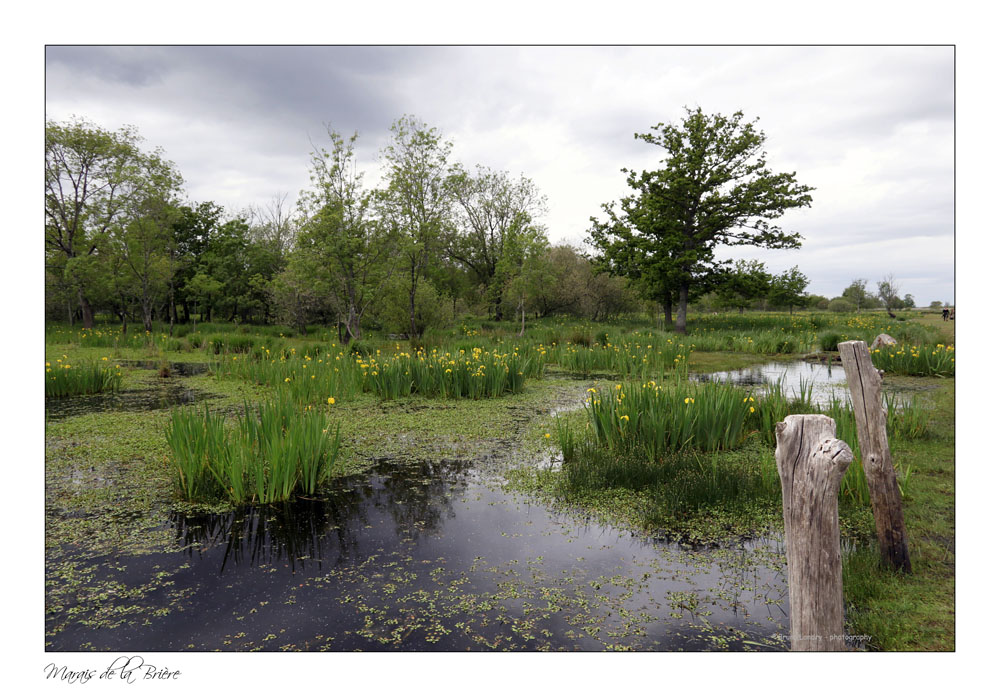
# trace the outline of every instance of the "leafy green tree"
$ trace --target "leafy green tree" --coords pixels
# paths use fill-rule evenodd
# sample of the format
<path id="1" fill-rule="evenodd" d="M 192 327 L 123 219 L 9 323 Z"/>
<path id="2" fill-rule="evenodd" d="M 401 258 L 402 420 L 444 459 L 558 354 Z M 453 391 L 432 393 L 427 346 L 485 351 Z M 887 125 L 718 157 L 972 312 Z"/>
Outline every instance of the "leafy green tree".
<path id="1" fill-rule="evenodd" d="M 869 294 L 866 290 L 867 279 L 856 279 L 842 292 L 842 297 L 856 306 L 857 311 L 861 310 L 864 303 Z"/>
<path id="2" fill-rule="evenodd" d="M 393 273 L 394 256 L 397 246 L 393 228 L 383 224 L 373 216 L 373 195 L 363 188 L 363 175 L 357 171 L 354 153 L 355 134 L 346 140 L 329 127 L 330 150 L 316 148 L 312 157 L 311 188 L 302 192 L 298 203 L 302 217 L 296 250 L 292 258 L 292 268 L 299 277 L 311 281 L 314 293 L 330 298 L 331 304 L 341 312 L 342 339 L 345 343 L 361 337 L 361 321 L 366 312 L 379 299 L 380 291 Z"/>
<path id="3" fill-rule="evenodd" d="M 800 272 L 797 265 L 773 278 L 768 298 L 769 303 L 776 307 L 788 306 L 791 314 L 796 306 L 804 306 L 807 301 L 805 290 L 809 282 L 805 275 Z"/>
<path id="4" fill-rule="evenodd" d="M 522 234 L 545 212 L 545 199 L 531 180 L 523 176 L 516 180 L 503 170 L 499 172 L 479 166 L 475 174 L 468 173 L 460 165 L 455 167 L 448 181 L 451 193 L 456 204 L 456 229 L 449 245 L 449 255 L 470 270 L 492 300 L 494 318 L 500 321 L 503 284 L 497 273 L 498 266 L 504 258 L 506 243 L 509 239 Z"/>
<path id="5" fill-rule="evenodd" d="M 299 274 L 294 267 L 290 266 L 276 276 L 268 286 L 272 301 L 277 311 L 277 316 L 282 320 L 293 326 L 300 335 L 305 335 L 308 321 L 316 317 L 323 304 L 322 299 L 315 293 L 313 284 Z"/>
<path id="6" fill-rule="evenodd" d="M 724 270 L 718 282 L 714 285 L 714 289 L 723 305 L 727 307 L 737 307 L 741 314 L 756 301 L 765 298 L 768 294 L 772 280 L 763 263 L 756 260 L 738 260 L 733 267 Z"/>
<path id="7" fill-rule="evenodd" d="M 508 231 L 502 255 L 498 262 L 496 273 L 497 279 L 502 285 L 504 295 L 515 305 L 515 313 L 520 315 L 522 325 L 518 336 L 523 336 L 525 328 L 526 305 L 531 289 L 535 285 L 537 277 L 545 273 L 544 259 L 548 248 L 548 241 L 543 229 L 535 226 L 528 226 L 520 231 Z"/>
<path id="8" fill-rule="evenodd" d="M 812 188 L 798 183 L 794 173 L 775 173 L 767 168 L 763 148 L 766 136 L 755 127 L 756 120 L 745 123 L 743 113 L 707 115 L 699 108 L 689 110 L 679 126 L 659 124 L 646 134 L 635 134 L 636 138 L 667 150 L 661 169 L 650 172 L 625 170 L 628 185 L 638 193 L 622 200 L 623 217 L 613 217 L 610 225 L 594 224 L 590 238 L 602 255 L 609 257 L 628 274 L 660 279 L 657 290 L 676 294 L 678 306 L 676 330 L 686 334 L 687 307 L 693 287 L 715 268 L 714 248 L 719 245 L 749 245 L 767 248 L 799 248 L 800 234 L 785 232 L 772 223 L 788 210 L 810 205 Z M 627 247 L 631 244 L 639 251 L 630 256 Z"/>
<path id="9" fill-rule="evenodd" d="M 904 296 L 903 301 L 903 307 L 908 308 L 915 308 L 915 301 L 912 295 L 908 293 Z"/>
<path id="10" fill-rule="evenodd" d="M 112 227 L 109 242 L 121 259 L 124 270 L 131 276 L 133 290 L 141 307 L 143 326 L 147 332 L 152 331 L 154 305 L 166 296 L 173 275 L 174 225 L 177 219 L 181 179 L 172 166 L 153 154 L 144 159 L 137 174 L 141 182 L 127 202 L 126 208 L 127 218 L 122 225 Z"/>
<path id="11" fill-rule="evenodd" d="M 590 281 L 594 274 L 593 265 L 580 251 L 568 244 L 561 244 L 549 248 L 545 253 L 544 259 L 540 260 L 529 291 L 528 305 L 539 315 L 545 317 L 557 313 L 567 313 L 578 314 L 582 312 L 581 304 Z"/>
<path id="12" fill-rule="evenodd" d="M 99 280 L 97 276 L 101 265 L 94 259 L 113 226 L 124 227 L 128 221 L 130 203 L 143 189 L 143 178 L 158 166 L 173 168 L 156 149 L 148 156 L 140 148 L 141 138 L 133 127 L 125 127 L 114 132 L 106 130 L 84 119 L 77 118 L 66 123 L 47 121 L 45 132 L 45 237 L 47 265 L 52 272 L 62 274 L 65 284 L 73 289 L 81 311 L 84 327 L 93 327 L 93 310 L 88 295 Z"/>
<path id="13" fill-rule="evenodd" d="M 399 251 L 401 270 L 408 284 L 407 298 L 410 321 L 409 334 L 412 338 L 419 337 L 417 314 L 417 296 L 420 280 L 429 277 L 429 268 L 441 258 L 450 211 L 451 199 L 447 181 L 452 143 L 443 140 L 437 129 L 428 126 L 409 114 L 392 124 L 390 143 L 382 152 L 385 174 L 386 188 L 380 199 L 380 216 L 389 229 L 400 238 Z"/>
<path id="14" fill-rule="evenodd" d="M 183 322 L 191 322 L 192 308 L 203 296 L 196 296 L 187 290 L 204 287 L 204 283 L 196 283 L 189 286 L 197 273 L 206 273 L 202 257 L 221 223 L 224 212 L 224 208 L 210 201 L 193 205 L 181 205 L 177 211 L 177 217 L 173 226 L 174 249 L 173 254 L 174 275 L 171 281 L 174 291 L 175 300 L 183 309 Z M 170 311 L 173 317 L 177 318 L 177 311 L 173 307 Z"/>

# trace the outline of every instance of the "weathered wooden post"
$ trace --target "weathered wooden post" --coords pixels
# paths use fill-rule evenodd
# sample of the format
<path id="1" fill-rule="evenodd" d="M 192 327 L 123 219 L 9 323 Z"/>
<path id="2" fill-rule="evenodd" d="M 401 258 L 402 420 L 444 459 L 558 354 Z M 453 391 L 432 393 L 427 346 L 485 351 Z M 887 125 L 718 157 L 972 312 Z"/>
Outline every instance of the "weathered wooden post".
<path id="1" fill-rule="evenodd" d="M 777 445 L 776 456 L 782 491 L 789 589 L 791 649 L 795 651 L 830 651 L 845 650 L 841 550 L 837 499 L 841 480 L 854 456 L 847 444 L 835 438 L 835 421 L 826 415 L 789 415 L 776 426 Z"/>
<path id="2" fill-rule="evenodd" d="M 873 366 L 869 349 L 864 341 L 848 341 L 837 344 L 845 370 L 856 420 L 862 462 L 868 486 L 882 559 L 887 564 L 895 569 L 910 572 L 911 565 L 903 516 L 901 496 L 898 486 L 889 448 L 886 424 L 886 411 L 881 399 L 882 372 Z"/>

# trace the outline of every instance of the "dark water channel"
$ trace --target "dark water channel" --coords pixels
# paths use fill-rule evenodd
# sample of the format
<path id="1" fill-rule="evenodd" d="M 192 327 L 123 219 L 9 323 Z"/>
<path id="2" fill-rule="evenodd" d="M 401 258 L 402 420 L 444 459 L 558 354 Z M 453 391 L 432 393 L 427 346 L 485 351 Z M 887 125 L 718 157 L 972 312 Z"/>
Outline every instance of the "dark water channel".
<path id="1" fill-rule="evenodd" d="M 605 650 L 611 648 L 650 650 L 754 650 L 787 648 L 774 634 L 787 634 L 785 584 L 781 551 L 774 542 L 754 541 L 718 549 L 692 550 L 635 536 L 556 511 L 502 490 L 486 462 L 446 461 L 410 463 L 383 461 L 367 474 L 342 478 L 325 494 L 283 506 L 249 507 L 225 515 L 173 516 L 167 524 L 180 549 L 167 553 L 88 560 L 92 595 L 109 588 L 117 617 L 97 603 L 92 608 L 65 604 L 47 617 L 48 649 L 67 651 L 86 649 L 144 651 L 218 650 Z"/>

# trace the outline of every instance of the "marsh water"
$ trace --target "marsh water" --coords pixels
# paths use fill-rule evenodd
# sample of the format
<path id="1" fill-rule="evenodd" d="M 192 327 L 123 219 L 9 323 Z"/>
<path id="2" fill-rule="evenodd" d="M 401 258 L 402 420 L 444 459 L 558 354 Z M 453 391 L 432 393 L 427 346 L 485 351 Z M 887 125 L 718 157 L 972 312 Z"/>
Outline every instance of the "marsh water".
<path id="1" fill-rule="evenodd" d="M 476 458 L 427 461 L 379 459 L 366 474 L 338 478 L 320 494 L 281 505 L 244 507 L 227 513 L 191 515 L 167 509 L 148 535 L 163 542 L 145 551 L 84 558 L 75 549 L 48 549 L 47 578 L 73 579 L 81 588 L 51 589 L 46 620 L 47 650 L 205 651 L 210 650 L 448 650 L 762 650 L 786 648 L 787 604 L 783 551 L 775 539 L 743 540 L 722 547 L 694 548 L 641 536 L 590 520 L 576 512 L 504 489 L 504 473 L 522 460 L 503 445 Z"/>
<path id="2" fill-rule="evenodd" d="M 207 372 L 208 363 L 169 363 L 164 365 L 151 361 L 120 361 L 122 365 L 149 371 L 153 374 L 164 369 L 164 377 L 151 377 L 147 387 L 125 390 L 118 392 L 45 399 L 46 420 L 57 420 L 89 413 L 111 411 L 148 411 L 190 404 L 211 396 L 201 391 L 189 388 L 177 379 Z"/>
<path id="3" fill-rule="evenodd" d="M 53 639 L 50 650 L 98 649 L 148 651 L 215 650 L 483 650 L 602 650 L 610 648 L 690 650 L 784 647 L 773 635 L 785 633 L 786 592 L 780 550 L 775 542 L 755 540 L 715 549 L 690 549 L 637 536 L 557 511 L 502 490 L 485 462 L 448 460 L 410 463 L 383 460 L 368 474 L 343 478 L 323 495 L 280 506 L 248 507 L 222 515 L 172 516 L 169 522 L 179 549 L 140 556 L 95 559 L 92 583 L 144 590 L 127 603 L 135 621 L 104 627 L 69 621 Z M 67 607 L 48 624 L 63 623 L 74 608 Z"/>
<path id="4" fill-rule="evenodd" d="M 783 394 L 788 398 L 793 399 L 800 396 L 804 391 L 809 391 L 813 403 L 819 406 L 828 406 L 832 397 L 837 397 L 841 402 L 850 401 L 846 380 L 846 374 L 843 366 L 830 363 L 817 363 L 801 361 L 775 362 L 729 371 L 698 375 L 694 378 L 700 381 L 714 380 L 754 388 L 762 388 L 770 384 L 781 384 Z"/>

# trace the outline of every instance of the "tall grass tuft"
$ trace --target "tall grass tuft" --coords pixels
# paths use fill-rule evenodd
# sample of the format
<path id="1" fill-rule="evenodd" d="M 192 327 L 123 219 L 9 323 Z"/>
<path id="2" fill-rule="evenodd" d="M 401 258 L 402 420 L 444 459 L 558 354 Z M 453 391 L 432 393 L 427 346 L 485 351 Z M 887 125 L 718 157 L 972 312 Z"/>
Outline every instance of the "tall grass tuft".
<path id="1" fill-rule="evenodd" d="M 235 503 L 268 503 L 286 500 L 297 494 L 312 494 L 332 474 L 340 444 L 340 429 L 330 435 L 324 412 L 308 407 L 304 409 L 290 400 L 281 398 L 252 407 L 247 404 L 234 429 L 227 427 L 223 416 L 191 409 L 174 409 L 166 435 L 176 473 L 177 488 L 185 500 L 202 502 L 227 499 Z"/>
<path id="2" fill-rule="evenodd" d="M 610 390 L 591 389 L 586 408 L 593 439 L 597 446 L 616 452 L 643 452 L 651 462 L 669 453 L 689 449 L 708 451 L 734 448 L 744 440 L 744 421 L 755 409 L 753 399 L 744 390 L 722 383 L 692 383 L 679 376 L 660 385 L 651 380 L 646 382 L 621 384 Z"/>
<path id="3" fill-rule="evenodd" d="M 901 375 L 946 377 L 955 375 L 955 351 L 953 345 L 935 344 L 937 345 L 896 345 L 874 349 L 871 354 L 873 366 L 886 372 Z"/>
<path id="4" fill-rule="evenodd" d="M 120 366 L 111 367 L 105 359 L 74 365 L 64 362 L 60 359 L 54 364 L 46 362 L 45 393 L 47 397 L 61 397 L 119 391 L 123 380 Z"/>

